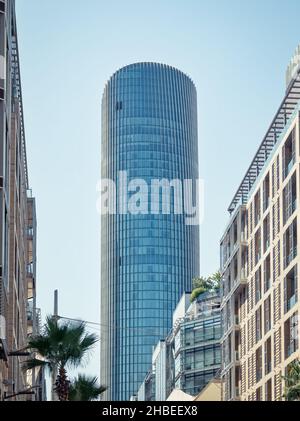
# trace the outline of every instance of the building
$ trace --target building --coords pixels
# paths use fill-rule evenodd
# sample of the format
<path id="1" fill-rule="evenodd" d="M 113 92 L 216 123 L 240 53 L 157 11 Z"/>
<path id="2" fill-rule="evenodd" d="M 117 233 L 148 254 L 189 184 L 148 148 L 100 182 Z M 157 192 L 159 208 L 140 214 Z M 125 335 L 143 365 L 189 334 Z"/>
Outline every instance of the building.
<path id="1" fill-rule="evenodd" d="M 222 401 L 222 383 L 220 378 L 213 378 L 205 387 L 196 397 L 194 400 L 197 401 Z"/>
<path id="2" fill-rule="evenodd" d="M 223 400 L 281 400 L 284 392 L 284 382 L 282 378 L 289 364 L 300 356 L 298 337 L 299 290 L 297 277 L 299 262 L 299 167 L 300 159 L 299 136 L 300 64 L 298 49 L 288 68 L 286 94 L 256 154 L 229 207 L 231 218 L 221 241 L 221 264 L 223 279 L 222 308 L 223 333 L 222 342 L 222 368 Z"/>
<path id="3" fill-rule="evenodd" d="M 146 389 L 146 383 L 151 378 L 153 394 L 151 400 L 160 401 L 173 400 L 182 393 L 191 396 L 197 396 L 207 385 L 213 379 L 219 375 L 221 366 L 221 351 L 220 347 L 221 331 L 220 294 L 207 292 L 201 295 L 191 304 L 190 299 L 190 294 L 183 294 L 173 315 L 173 327 L 166 339 L 159 342 L 153 352 L 152 359 L 152 367 L 141 386 L 138 395 L 138 400 L 144 400 L 140 391 Z"/>
<path id="4" fill-rule="evenodd" d="M 20 352 L 26 347 L 28 334 L 35 330 L 36 322 L 36 276 L 35 272 L 36 254 L 36 228 L 35 201 L 31 196 L 28 179 L 22 97 L 15 9 L 15 0 L 0 1 L 0 401 L 9 395 L 16 400 L 32 399 L 29 395 L 25 396 L 18 393 L 36 385 L 35 373 L 28 374 L 29 378 L 21 367 L 25 357 L 20 356 Z"/>
<path id="5" fill-rule="evenodd" d="M 176 201 L 177 195 L 172 194 L 169 203 L 163 202 L 162 194 L 158 201 L 152 200 L 150 211 L 148 200 L 153 197 L 144 191 L 139 208 L 127 213 L 127 192 L 117 200 L 117 212 L 102 215 L 101 226 L 101 326 L 101 381 L 109 387 L 103 398 L 111 400 L 127 400 L 137 391 L 151 364 L 152 348 L 161 338 L 167 335 L 171 327 L 172 313 L 183 292 L 191 289 L 191 279 L 199 273 L 199 226 L 186 224 L 185 214 L 176 212 L 183 201 Z M 151 185 L 153 179 L 162 180 L 165 188 L 165 181 L 198 180 L 197 104 L 194 84 L 186 75 L 170 66 L 153 63 L 137 63 L 118 70 L 108 82 L 105 88 L 102 104 L 102 179 L 112 179 L 117 185 L 117 197 L 122 194 L 124 178 L 120 179 L 126 173 L 129 189 L 133 187 L 137 179 L 143 181 L 143 189 Z"/>

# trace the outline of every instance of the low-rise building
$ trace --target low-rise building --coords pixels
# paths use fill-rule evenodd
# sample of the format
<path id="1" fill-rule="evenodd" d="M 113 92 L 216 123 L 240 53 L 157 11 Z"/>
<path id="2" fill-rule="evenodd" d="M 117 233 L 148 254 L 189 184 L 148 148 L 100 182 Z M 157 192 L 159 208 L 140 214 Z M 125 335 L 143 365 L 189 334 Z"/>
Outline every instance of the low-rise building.
<path id="1" fill-rule="evenodd" d="M 143 383 L 138 394 L 138 400 L 149 400 L 163 401 L 167 400 L 173 390 L 180 390 L 188 395 L 195 396 L 214 378 L 218 375 L 221 365 L 220 341 L 221 335 L 220 300 L 220 292 L 207 292 L 200 295 L 194 302 L 190 302 L 191 294 L 184 294 L 173 313 L 173 327 L 168 337 L 158 343 L 153 352 L 151 369 Z M 146 399 L 146 385 L 153 394 L 148 394 Z"/>

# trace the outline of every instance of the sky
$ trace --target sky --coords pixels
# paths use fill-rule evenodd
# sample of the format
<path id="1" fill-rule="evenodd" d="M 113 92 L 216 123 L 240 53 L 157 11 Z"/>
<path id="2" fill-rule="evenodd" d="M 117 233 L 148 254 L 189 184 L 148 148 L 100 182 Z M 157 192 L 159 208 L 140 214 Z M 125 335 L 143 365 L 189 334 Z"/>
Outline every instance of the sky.
<path id="1" fill-rule="evenodd" d="M 250 0 L 113 0 L 51 0 L 16 0 L 29 175 L 29 182 L 37 201 L 38 235 L 38 303 L 44 316 L 53 312 L 53 290 L 59 289 L 59 315 L 98 322 L 100 317 L 100 219 L 96 209 L 97 195 L 96 186 L 100 176 L 101 98 L 105 83 L 118 68 L 134 62 L 151 61 L 169 64 L 187 73 L 194 81 L 198 94 L 200 175 L 205 184 L 205 214 L 201 229 L 201 275 L 208 275 L 219 268 L 219 241 L 229 217 L 227 209 L 284 95 L 286 67 L 300 40 L 300 0 Z M 99 375 L 99 349 L 97 348 L 83 371 Z"/>

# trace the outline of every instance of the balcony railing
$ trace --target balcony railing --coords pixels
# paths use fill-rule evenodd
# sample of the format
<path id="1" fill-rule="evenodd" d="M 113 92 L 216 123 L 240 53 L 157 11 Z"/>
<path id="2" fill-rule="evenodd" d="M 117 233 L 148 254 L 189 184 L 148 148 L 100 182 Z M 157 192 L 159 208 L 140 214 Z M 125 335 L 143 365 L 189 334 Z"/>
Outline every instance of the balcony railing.
<path id="1" fill-rule="evenodd" d="M 272 369 L 272 365 L 271 361 L 267 361 L 265 364 L 265 374 L 266 374 L 270 373 Z"/>
<path id="2" fill-rule="evenodd" d="M 291 170 L 294 165 L 295 161 L 295 157 L 292 157 L 292 158 L 289 163 L 285 166 L 284 171 L 284 178 L 286 178 L 288 174 L 289 174 Z"/>
<path id="3" fill-rule="evenodd" d="M 263 368 L 259 367 L 256 372 L 256 382 L 259 382 L 262 378 L 262 369 Z"/>
<path id="4" fill-rule="evenodd" d="M 297 255 L 297 246 L 293 248 L 290 252 L 290 253 L 287 254 L 286 257 L 285 267 L 287 267 Z"/>
<path id="5" fill-rule="evenodd" d="M 247 243 L 247 235 L 245 231 L 242 231 L 241 234 L 241 243 Z"/>
<path id="6" fill-rule="evenodd" d="M 295 293 L 294 295 L 289 298 L 290 299 L 285 300 L 285 306 L 286 312 L 290 310 L 297 302 L 297 296 Z"/>

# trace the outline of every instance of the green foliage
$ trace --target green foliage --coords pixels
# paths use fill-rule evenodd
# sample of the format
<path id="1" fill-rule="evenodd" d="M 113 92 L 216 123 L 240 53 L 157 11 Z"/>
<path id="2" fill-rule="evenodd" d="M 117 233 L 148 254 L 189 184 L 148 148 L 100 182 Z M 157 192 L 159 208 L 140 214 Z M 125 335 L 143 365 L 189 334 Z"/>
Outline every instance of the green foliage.
<path id="1" fill-rule="evenodd" d="M 28 348 L 33 352 L 37 354 L 37 357 L 27 360 L 24 364 L 24 369 L 26 370 L 41 366 L 47 367 L 51 373 L 55 370 L 61 371 L 54 386 L 59 396 L 60 400 L 67 400 L 67 393 L 68 385 L 67 374 L 64 369 L 67 367 L 77 367 L 81 365 L 88 351 L 90 351 L 98 340 L 97 335 L 87 333 L 85 322 L 61 322 L 54 318 L 48 315 L 45 325 L 41 334 L 30 337 Z M 59 391 L 64 391 L 60 396 Z"/>
<path id="2" fill-rule="evenodd" d="M 193 289 L 191 296 L 191 302 L 195 301 L 197 298 L 197 297 L 206 292 L 207 292 L 207 288 L 206 290 L 204 286 Z"/>
<path id="3" fill-rule="evenodd" d="M 283 377 L 285 381 L 285 393 L 283 397 L 288 401 L 299 401 L 300 399 L 300 360 L 296 360 L 289 364 L 289 365 L 287 369 L 287 375 Z"/>
<path id="4" fill-rule="evenodd" d="M 98 384 L 98 377 L 91 377 L 84 375 L 79 374 L 77 378 L 71 383 L 69 393 L 69 401 L 91 401 L 98 400 L 99 397 L 107 388 Z"/>
<path id="5" fill-rule="evenodd" d="M 221 276 L 220 272 L 217 272 L 212 275 L 206 278 L 204 277 L 193 278 L 193 290 L 191 296 L 191 302 L 192 302 L 197 299 L 197 297 L 206 292 L 212 292 L 217 291 L 220 289 L 221 285 Z"/>

